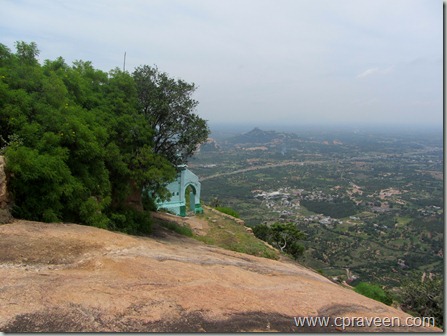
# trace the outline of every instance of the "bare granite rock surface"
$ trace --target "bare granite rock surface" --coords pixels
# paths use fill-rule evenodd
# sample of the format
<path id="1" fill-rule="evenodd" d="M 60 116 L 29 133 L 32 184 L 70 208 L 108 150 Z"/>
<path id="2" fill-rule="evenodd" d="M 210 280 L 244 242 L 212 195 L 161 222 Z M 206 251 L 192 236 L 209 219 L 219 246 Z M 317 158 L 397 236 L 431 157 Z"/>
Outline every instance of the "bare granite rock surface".
<path id="1" fill-rule="evenodd" d="M 329 280 L 313 271 L 292 262 L 271 260 L 238 253 L 207 245 L 192 239 L 173 234 L 158 235 L 154 238 L 136 237 L 81 225 L 61 223 L 48 224 L 28 221 L 17 221 L 0 226 L 0 332 L 225 332 L 248 331 L 315 332 L 344 331 L 332 322 L 338 317 L 360 316 L 367 317 L 397 317 L 403 322 L 410 315 L 360 295 Z M 331 317 L 332 325 L 312 327 L 296 327 L 295 317 L 326 316 Z M 423 327 L 347 327 L 345 331 L 437 331 Z"/>

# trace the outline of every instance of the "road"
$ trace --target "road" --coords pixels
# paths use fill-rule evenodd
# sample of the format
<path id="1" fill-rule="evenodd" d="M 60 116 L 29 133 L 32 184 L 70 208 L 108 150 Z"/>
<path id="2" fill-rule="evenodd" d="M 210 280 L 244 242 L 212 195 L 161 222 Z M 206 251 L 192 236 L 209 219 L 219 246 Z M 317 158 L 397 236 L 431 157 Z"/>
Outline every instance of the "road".
<path id="1" fill-rule="evenodd" d="M 277 163 L 273 164 L 269 164 L 260 166 L 255 166 L 237 170 L 229 172 L 215 174 L 210 176 L 200 177 L 200 181 L 203 181 L 219 177 L 226 176 L 234 175 L 250 171 L 254 171 L 259 170 L 271 168 L 289 166 L 301 166 L 309 164 L 319 164 L 327 162 L 325 161 L 307 161 L 303 162 L 291 161 L 287 161 L 285 162 Z"/>

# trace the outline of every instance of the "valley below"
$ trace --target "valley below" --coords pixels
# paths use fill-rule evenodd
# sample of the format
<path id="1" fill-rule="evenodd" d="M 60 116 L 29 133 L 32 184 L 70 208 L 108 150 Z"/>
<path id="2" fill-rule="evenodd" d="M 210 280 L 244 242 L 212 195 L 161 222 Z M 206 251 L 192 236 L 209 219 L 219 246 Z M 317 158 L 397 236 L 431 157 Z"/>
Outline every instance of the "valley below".
<path id="1" fill-rule="evenodd" d="M 336 281 L 347 281 L 355 286 L 360 280 L 380 284 L 392 293 L 399 288 L 404 280 L 420 278 L 423 272 L 443 277 L 444 244 L 443 159 L 442 133 L 422 130 L 338 129 L 307 130 L 302 128 L 294 132 L 268 131 L 255 128 L 246 133 L 221 136 L 217 130 L 214 134 L 215 138 L 209 140 L 191 160 L 190 166 L 203 180 L 202 197 L 206 203 L 229 207 L 237 211 L 248 226 L 270 225 L 276 222 L 292 223 L 308 237 L 301 242 L 307 248 L 299 262 L 312 268 Z"/>

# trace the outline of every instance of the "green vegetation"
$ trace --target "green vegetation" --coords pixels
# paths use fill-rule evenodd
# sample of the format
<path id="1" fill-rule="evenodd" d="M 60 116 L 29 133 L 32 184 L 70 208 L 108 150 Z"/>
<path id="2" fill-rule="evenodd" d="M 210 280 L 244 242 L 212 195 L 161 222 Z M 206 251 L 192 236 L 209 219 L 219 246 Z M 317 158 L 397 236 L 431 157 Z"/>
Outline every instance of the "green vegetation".
<path id="1" fill-rule="evenodd" d="M 124 232 L 124 233 L 137 235 L 138 234 L 150 234 L 151 232 L 152 221 L 146 212 L 139 211 L 129 207 L 124 207 L 114 212 L 110 213 L 110 220 L 108 228 L 112 230 Z"/>
<path id="2" fill-rule="evenodd" d="M 236 218 L 240 218 L 240 215 L 233 209 L 232 208 L 219 206 L 220 207 L 216 207 L 216 211 L 217 210 L 223 213 L 227 214 Z"/>
<path id="3" fill-rule="evenodd" d="M 403 282 L 415 272 L 433 273 L 436 278 L 444 278 L 444 247 L 443 138 L 442 130 L 414 130 L 392 129 L 385 131 L 377 129 L 311 130 L 302 127 L 295 134 L 255 129 L 243 136 L 219 139 L 217 134 L 211 134 L 216 141 L 214 148 L 194 155 L 194 171 L 203 178 L 202 187 L 202 197 L 206 203 L 215 200 L 236 210 L 259 237 L 268 241 L 269 227 L 275 223 L 294 223 L 297 229 L 306 234 L 307 238 L 300 242 L 306 249 L 299 261 L 309 267 L 320 270 L 335 281 L 348 280 L 347 269 L 361 282 L 373 283 L 388 289 L 390 293 L 398 292 Z M 437 299 L 431 298 L 432 304 Z M 263 150 L 253 150 L 257 147 Z"/>
<path id="4" fill-rule="evenodd" d="M 302 255 L 304 251 L 304 246 L 298 242 L 306 237 L 302 232 L 297 229 L 295 224 L 291 223 L 278 223 L 278 222 L 269 226 L 264 224 L 255 226 L 253 231 L 256 237 L 278 247 L 281 251 L 288 253 L 296 259 Z"/>
<path id="5" fill-rule="evenodd" d="M 261 241 L 251 234 L 247 233 L 245 226 L 237 223 L 233 220 L 216 214 L 209 214 L 205 209 L 205 215 L 199 216 L 207 220 L 209 228 L 204 236 L 195 236 L 196 239 L 208 244 L 215 245 L 229 250 L 272 259 L 279 259 L 279 252 L 268 247 Z"/>
<path id="6" fill-rule="evenodd" d="M 191 229 L 187 226 L 183 226 L 178 224 L 174 222 L 165 221 L 161 221 L 158 223 L 164 227 L 179 234 L 189 237 L 193 237 L 193 233 Z"/>
<path id="7" fill-rule="evenodd" d="M 301 203 L 306 209 L 317 214 L 321 214 L 335 218 L 342 218 L 354 215 L 359 211 L 352 201 L 328 202 L 315 201 L 307 200 L 303 200 Z"/>
<path id="8" fill-rule="evenodd" d="M 376 284 L 372 284 L 364 282 L 360 282 L 356 287 L 355 285 L 355 291 L 358 293 L 375 300 L 390 305 L 392 304 L 392 299 L 380 286 Z"/>
<path id="9" fill-rule="evenodd" d="M 190 98 L 195 89 L 194 85 L 172 78 L 156 69 L 145 66 L 137 69 L 133 75 L 115 68 L 107 73 L 94 68 L 90 62 L 76 61 L 71 67 L 60 57 L 53 61 L 47 60 L 41 65 L 37 60 L 39 52 L 36 43 L 17 42 L 15 54 L 0 43 L 0 153 L 6 156 L 10 190 L 14 200 L 13 213 L 15 217 L 48 222 L 65 221 L 75 222 L 132 233 L 150 231 L 150 221 L 144 213 L 136 214 L 143 209 L 142 189 L 152 191 L 151 197 L 167 197 L 164 185 L 175 177 L 177 164 L 186 162 L 195 147 L 207 138 L 208 130 L 205 122 L 192 112 L 198 103 Z"/>
<path id="10" fill-rule="evenodd" d="M 443 317 L 444 319 L 444 298 L 443 291 L 444 289 L 443 278 L 439 276 L 435 277 L 426 274 L 422 275 L 417 274 L 410 279 L 404 281 L 400 295 L 403 308 L 414 315 L 426 317 L 435 317 L 436 325 L 442 328 L 444 324 Z"/>
<path id="11" fill-rule="evenodd" d="M 177 165 L 185 163 L 194 152 L 199 144 L 207 140 L 209 131 L 206 121 L 202 119 L 197 115 L 192 112 L 198 104 L 197 100 L 192 99 L 192 95 L 196 89 L 194 83 L 188 83 L 180 79 L 173 79 L 167 74 L 159 71 L 158 68 L 145 65 L 136 68 L 133 73 L 133 77 L 137 92 L 139 104 L 139 110 L 144 116 L 150 127 L 153 132 L 153 139 L 152 144 L 154 153 L 160 154 L 173 164 Z"/>

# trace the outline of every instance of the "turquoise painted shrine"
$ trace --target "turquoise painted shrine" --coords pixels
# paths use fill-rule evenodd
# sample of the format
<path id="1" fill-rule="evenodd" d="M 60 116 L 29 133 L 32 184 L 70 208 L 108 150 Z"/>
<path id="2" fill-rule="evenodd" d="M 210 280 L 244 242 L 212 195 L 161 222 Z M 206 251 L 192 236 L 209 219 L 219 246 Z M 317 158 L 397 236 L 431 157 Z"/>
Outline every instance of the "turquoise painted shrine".
<path id="1" fill-rule="evenodd" d="M 200 203 L 201 184 L 197 175 L 196 175 L 189 170 L 186 165 L 180 165 L 177 179 L 166 186 L 171 195 L 169 200 L 162 202 L 157 202 L 157 209 L 164 209 L 179 216 L 185 217 L 188 211 L 196 213 L 204 213 Z"/>

